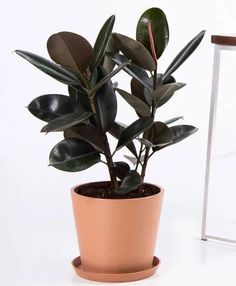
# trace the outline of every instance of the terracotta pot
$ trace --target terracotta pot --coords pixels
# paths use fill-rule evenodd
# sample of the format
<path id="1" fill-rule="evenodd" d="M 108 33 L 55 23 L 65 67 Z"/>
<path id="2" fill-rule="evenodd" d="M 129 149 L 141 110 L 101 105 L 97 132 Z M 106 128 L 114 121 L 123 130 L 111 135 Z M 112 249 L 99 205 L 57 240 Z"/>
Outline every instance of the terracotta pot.
<path id="1" fill-rule="evenodd" d="M 80 256 L 81 268 L 87 273 L 118 274 L 137 273 L 154 268 L 154 252 L 164 190 L 161 187 L 150 184 L 144 184 L 144 187 L 153 188 L 159 192 L 155 195 L 141 198 L 127 199 L 104 199 L 87 197 L 79 194 L 76 191 L 80 186 L 73 187 L 71 193 L 76 227 L 80 252 Z M 90 186 L 101 188 L 109 184 L 109 182 L 96 182 L 83 185 L 83 187 Z"/>

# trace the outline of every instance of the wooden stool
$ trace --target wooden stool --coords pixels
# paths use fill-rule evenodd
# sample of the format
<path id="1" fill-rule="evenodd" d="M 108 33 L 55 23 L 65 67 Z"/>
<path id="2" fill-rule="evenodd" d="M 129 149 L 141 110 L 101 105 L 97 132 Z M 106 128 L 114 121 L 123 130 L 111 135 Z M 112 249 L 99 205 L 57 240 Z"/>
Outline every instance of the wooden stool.
<path id="1" fill-rule="evenodd" d="M 215 124 L 217 103 L 218 91 L 219 76 L 220 66 L 220 58 L 222 50 L 227 51 L 232 51 L 232 50 L 236 51 L 236 36 L 216 35 L 211 35 L 211 43 L 215 44 L 214 51 L 213 70 L 212 83 L 211 95 L 210 112 L 209 119 L 208 140 L 207 153 L 206 164 L 205 179 L 204 200 L 203 204 L 202 227 L 202 231 L 201 236 L 202 240 L 212 239 L 232 243 L 236 243 L 236 240 L 210 235 L 206 234 L 207 209 L 208 207 L 208 197 L 209 185 L 210 173 L 211 159 L 212 141 Z"/>

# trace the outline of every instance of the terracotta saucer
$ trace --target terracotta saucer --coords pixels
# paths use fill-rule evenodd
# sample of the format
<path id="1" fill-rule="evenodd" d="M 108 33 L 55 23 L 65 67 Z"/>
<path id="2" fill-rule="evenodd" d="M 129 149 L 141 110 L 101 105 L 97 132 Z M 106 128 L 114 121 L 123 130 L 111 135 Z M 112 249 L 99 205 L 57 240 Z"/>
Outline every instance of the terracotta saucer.
<path id="1" fill-rule="evenodd" d="M 153 275 L 156 271 L 160 264 L 160 260 L 156 257 L 154 255 L 153 260 L 153 264 L 151 268 L 136 272 L 128 273 L 113 273 L 115 274 L 109 273 L 102 273 L 88 272 L 83 270 L 82 268 L 80 256 L 79 256 L 72 261 L 72 265 L 76 273 L 81 277 L 85 279 L 102 282 L 126 282 L 140 280 L 148 277 Z"/>

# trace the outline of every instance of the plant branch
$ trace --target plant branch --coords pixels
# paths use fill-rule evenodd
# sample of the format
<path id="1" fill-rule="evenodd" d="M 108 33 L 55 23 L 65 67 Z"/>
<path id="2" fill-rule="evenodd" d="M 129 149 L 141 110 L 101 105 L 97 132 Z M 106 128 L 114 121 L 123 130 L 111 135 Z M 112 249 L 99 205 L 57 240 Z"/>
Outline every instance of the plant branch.
<path id="1" fill-rule="evenodd" d="M 108 164 L 104 161 L 102 160 L 101 160 L 100 161 L 100 162 L 106 165 Z"/>
<path id="2" fill-rule="evenodd" d="M 141 143 L 139 153 L 137 159 L 136 168 L 135 166 L 135 171 L 137 171 L 138 167 L 139 163 L 140 164 L 142 165 L 140 160 L 143 150 L 143 143 Z"/>
<path id="3" fill-rule="evenodd" d="M 104 143 L 105 148 L 104 153 L 103 153 L 105 157 L 107 162 L 106 164 L 108 168 L 111 181 L 112 185 L 113 188 L 116 189 L 118 188 L 118 184 L 117 179 L 115 174 L 114 169 L 115 166 L 113 161 L 111 152 L 108 140 L 106 134 L 102 129 L 101 123 L 100 122 L 96 116 L 96 108 L 94 100 L 94 94 L 91 94 L 89 98 L 90 99 L 90 103 L 93 113 L 94 113 L 96 122 L 101 135 L 102 139 Z"/>
<path id="4" fill-rule="evenodd" d="M 155 152 L 154 151 L 149 155 L 148 159 L 150 159 Z"/>
<path id="5" fill-rule="evenodd" d="M 150 148 L 148 147 L 146 147 L 144 161 L 142 168 L 141 175 L 142 184 L 144 181 L 145 176 L 146 172 L 147 164 L 149 158 L 149 154 Z"/>
<path id="6" fill-rule="evenodd" d="M 115 166 L 112 158 L 112 154 L 111 153 L 109 143 L 106 134 L 103 134 L 103 140 L 105 144 L 105 149 L 106 149 L 104 154 L 107 162 L 107 164 L 109 171 L 111 181 L 114 189 L 116 189 L 118 188 L 118 184 L 115 172 L 114 170 Z"/>

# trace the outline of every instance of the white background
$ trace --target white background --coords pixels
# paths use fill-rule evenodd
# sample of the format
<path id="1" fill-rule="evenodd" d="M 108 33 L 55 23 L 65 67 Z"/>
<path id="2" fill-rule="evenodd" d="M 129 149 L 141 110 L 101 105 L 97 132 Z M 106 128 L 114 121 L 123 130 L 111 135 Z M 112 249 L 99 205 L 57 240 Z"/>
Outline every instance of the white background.
<path id="1" fill-rule="evenodd" d="M 200 47 L 174 75 L 178 81 L 187 83 L 187 87 L 176 93 L 172 100 L 160 109 L 159 119 L 163 120 L 180 115 L 184 115 L 184 123 L 199 127 L 199 132 L 180 144 L 165 149 L 152 159 L 149 165 L 146 181 L 162 185 L 166 191 L 156 254 L 161 258 L 162 264 L 156 275 L 148 280 L 132 283 L 136 285 L 192 285 L 236 285 L 235 271 L 236 261 L 236 250 L 234 246 L 211 242 L 201 242 L 200 235 L 205 161 L 212 68 L 213 46 L 210 42 L 210 34 L 235 33 L 236 27 L 236 2 L 232 0 L 205 1 L 173 0 L 160 1 L 142 0 L 119 1 L 109 0 L 92 1 L 86 0 L 48 1 L 11 0 L 2 2 L 0 14 L 1 39 L 0 50 L 0 87 L 1 109 L 0 115 L 1 131 L 0 148 L 1 188 L 0 211 L 0 284 L 5 286 L 50 285 L 91 285 L 96 284 L 76 277 L 69 263 L 78 253 L 70 197 L 70 187 L 84 182 L 108 179 L 107 171 L 101 164 L 81 173 L 64 173 L 47 166 L 49 151 L 62 138 L 60 134 L 50 134 L 46 136 L 39 132 L 44 123 L 32 117 L 25 107 L 35 97 L 48 93 L 66 93 L 66 87 L 53 80 L 11 52 L 17 49 L 27 50 L 48 58 L 46 44 L 47 38 L 55 32 L 70 31 L 83 35 L 93 44 L 101 26 L 110 15 L 116 14 L 115 31 L 134 37 L 137 20 L 145 9 L 156 6 L 164 10 L 168 19 L 170 31 L 170 42 L 159 63 L 159 71 L 163 72 L 178 51 L 194 36 L 202 29 L 206 29 L 207 33 Z M 235 86 L 236 54 L 229 52 L 222 62 L 220 89 L 219 127 L 216 134 L 215 156 L 219 158 L 214 165 L 213 190 L 211 197 L 208 229 L 211 234 L 227 236 L 236 239 L 235 191 L 235 142 L 236 138 L 235 123 Z M 127 124 L 136 119 L 135 113 L 119 98 L 120 109 L 117 119 Z M 116 77 L 121 88 L 129 88 L 127 75 L 121 74 Z M 117 158 L 122 160 L 122 151 Z"/>

